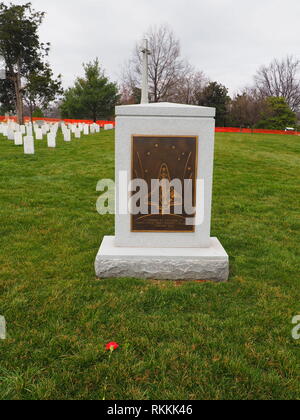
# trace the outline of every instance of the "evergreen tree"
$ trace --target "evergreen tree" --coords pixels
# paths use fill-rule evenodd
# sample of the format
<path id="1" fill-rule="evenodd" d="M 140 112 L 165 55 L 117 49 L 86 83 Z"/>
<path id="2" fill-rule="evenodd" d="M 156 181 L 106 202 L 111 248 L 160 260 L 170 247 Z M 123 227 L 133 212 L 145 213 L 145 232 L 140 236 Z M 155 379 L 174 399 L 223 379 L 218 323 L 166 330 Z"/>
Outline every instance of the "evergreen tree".
<path id="1" fill-rule="evenodd" d="M 101 70 L 98 59 L 94 61 L 83 65 L 85 73 L 85 77 L 81 77 L 77 78 L 74 87 L 68 89 L 65 93 L 61 106 L 62 118 L 74 118 L 91 119 L 94 121 L 112 116 L 114 113 L 114 108 L 119 99 L 118 94 L 118 88 L 115 83 L 111 83 L 102 70 Z"/>
<path id="2" fill-rule="evenodd" d="M 33 75 L 42 74 L 48 71 L 49 65 L 45 63 L 45 59 L 48 54 L 50 44 L 44 44 L 40 42 L 38 31 L 45 15 L 45 12 L 37 12 L 32 9 L 31 3 L 27 3 L 23 5 L 17 5 L 11 4 L 8 6 L 1 2 L 0 5 L 0 54 L 3 58 L 5 63 L 6 76 L 6 80 L 0 80 L 0 101 L 4 109 L 17 112 L 18 122 L 22 124 L 24 120 L 24 95 L 26 95 L 26 87 L 32 79 Z M 51 83 L 45 87 L 51 90 Z M 50 80 L 44 79 L 44 83 Z M 27 86 L 27 95 L 29 90 Z"/>
<path id="3" fill-rule="evenodd" d="M 292 111 L 286 101 L 283 97 L 270 97 L 265 100 L 265 105 L 261 115 L 260 120 L 256 126 L 257 128 L 266 129 L 283 130 L 289 127 L 296 127 L 297 121 L 296 113 Z"/>
<path id="4" fill-rule="evenodd" d="M 228 89 L 224 86 L 216 82 L 211 82 L 205 87 L 197 101 L 198 105 L 216 108 L 216 126 L 226 126 L 228 113 L 228 108 L 231 100 L 228 94 Z"/>

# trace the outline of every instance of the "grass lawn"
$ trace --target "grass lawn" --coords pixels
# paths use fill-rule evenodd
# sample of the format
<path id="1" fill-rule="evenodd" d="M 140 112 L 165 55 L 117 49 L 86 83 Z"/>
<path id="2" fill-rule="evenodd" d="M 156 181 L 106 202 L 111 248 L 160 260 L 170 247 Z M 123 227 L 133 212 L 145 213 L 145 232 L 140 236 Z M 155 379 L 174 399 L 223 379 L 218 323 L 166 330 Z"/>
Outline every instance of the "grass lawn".
<path id="1" fill-rule="evenodd" d="M 95 207 L 97 198 L 96 186 L 98 179 L 114 177 L 114 132 L 104 132 L 67 143 L 60 137 L 57 150 L 47 149 L 45 141 L 37 143 L 35 156 L 24 156 L 22 150 L 0 136 L 0 315 L 5 316 L 8 326 L 8 339 L 0 342 L 0 399 L 102 399 L 104 395 L 109 399 L 300 399 L 300 342 L 292 339 L 292 318 L 300 313 L 299 202 L 300 138 L 295 136 L 218 134 L 216 140 L 215 177 L 213 209 L 213 235 L 218 236 L 231 258 L 231 275 L 228 284 L 162 282 L 127 279 L 98 280 L 94 276 L 94 260 L 103 236 L 114 234 L 114 217 L 97 215 Z M 111 340 L 121 344 L 110 361 L 103 345 Z M 106 376 L 108 387 L 105 395 Z"/>

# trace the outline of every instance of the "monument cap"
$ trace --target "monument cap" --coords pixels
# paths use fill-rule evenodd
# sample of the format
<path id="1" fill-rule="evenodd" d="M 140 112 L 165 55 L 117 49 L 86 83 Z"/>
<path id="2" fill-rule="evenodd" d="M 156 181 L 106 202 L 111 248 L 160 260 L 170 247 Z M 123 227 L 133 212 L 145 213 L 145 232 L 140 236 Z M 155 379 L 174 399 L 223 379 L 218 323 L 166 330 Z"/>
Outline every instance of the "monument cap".
<path id="1" fill-rule="evenodd" d="M 161 103 L 140 104 L 136 105 L 124 105 L 116 107 L 116 116 L 136 116 L 171 117 L 185 117 L 214 118 L 216 114 L 216 108 L 198 106 L 181 104 L 170 103 L 166 102 Z"/>

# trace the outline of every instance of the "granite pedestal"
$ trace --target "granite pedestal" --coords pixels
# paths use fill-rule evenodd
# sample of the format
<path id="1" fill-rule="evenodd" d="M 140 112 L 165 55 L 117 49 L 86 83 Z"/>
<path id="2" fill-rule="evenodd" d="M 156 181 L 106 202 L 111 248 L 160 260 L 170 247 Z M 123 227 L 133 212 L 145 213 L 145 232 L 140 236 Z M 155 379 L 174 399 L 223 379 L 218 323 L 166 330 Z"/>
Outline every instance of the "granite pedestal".
<path id="1" fill-rule="evenodd" d="M 120 106 L 116 108 L 116 216 L 115 237 L 105 237 L 98 253 L 95 264 L 96 274 L 99 278 L 128 277 L 168 280 L 200 280 L 227 281 L 229 273 L 229 257 L 217 238 L 210 238 L 214 149 L 215 109 L 203 107 L 165 103 L 136 105 Z M 198 220 L 193 231 L 188 232 L 158 231 L 153 226 L 153 231 L 137 232 L 132 227 L 132 216 L 129 211 L 125 212 L 120 210 L 121 204 L 128 203 L 131 197 L 126 180 L 132 180 L 133 140 L 135 136 L 147 138 L 174 138 L 175 148 L 177 139 L 181 137 L 193 137 L 197 142 L 197 157 L 195 165 L 196 179 L 201 182 L 201 189 L 197 190 L 196 209 Z M 158 152 L 157 159 L 161 157 Z"/>

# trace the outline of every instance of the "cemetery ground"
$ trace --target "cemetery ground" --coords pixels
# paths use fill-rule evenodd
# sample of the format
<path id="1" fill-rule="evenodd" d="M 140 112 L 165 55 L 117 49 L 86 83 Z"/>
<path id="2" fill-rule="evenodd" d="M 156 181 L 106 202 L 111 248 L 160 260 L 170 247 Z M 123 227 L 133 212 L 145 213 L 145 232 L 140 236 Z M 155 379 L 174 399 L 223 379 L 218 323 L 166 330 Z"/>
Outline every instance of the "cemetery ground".
<path id="1" fill-rule="evenodd" d="M 300 165 L 299 136 L 217 134 L 216 141 L 212 235 L 218 237 L 230 255 L 231 273 L 229 282 L 224 284 L 145 281 L 136 279 L 95 279 L 94 260 L 103 236 L 114 234 L 114 216 L 98 216 L 95 207 L 97 198 L 96 185 L 101 178 L 114 178 L 114 132 L 106 131 L 67 143 L 58 135 L 58 147 L 53 150 L 47 148 L 46 141 L 36 142 L 36 155 L 24 156 L 22 150 L 0 136 L 0 214 L 1 218 L 0 255 L 0 314 L 7 319 L 8 337 L 0 342 L 0 399 L 103 399 L 161 399 L 300 399 L 300 342 L 292 338 L 292 317 L 300 314 L 299 259 L 299 171 Z M 117 341 L 120 346 L 110 360 L 104 346 L 108 341 Z"/>

